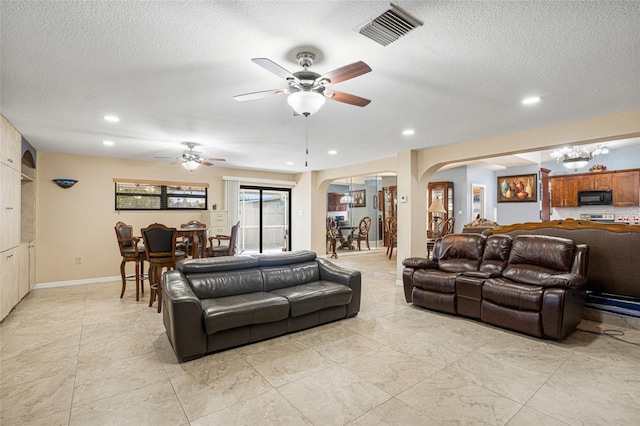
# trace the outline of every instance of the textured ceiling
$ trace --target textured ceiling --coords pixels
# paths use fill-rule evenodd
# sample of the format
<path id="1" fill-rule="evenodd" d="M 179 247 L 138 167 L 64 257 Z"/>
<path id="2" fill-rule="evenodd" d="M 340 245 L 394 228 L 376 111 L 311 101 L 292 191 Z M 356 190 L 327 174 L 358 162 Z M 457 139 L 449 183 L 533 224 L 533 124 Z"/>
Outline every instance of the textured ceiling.
<path id="1" fill-rule="evenodd" d="M 353 30 L 388 7 L 389 3 L 380 1 L 1 1 L 1 111 L 38 150 L 171 162 L 156 156 L 178 157 L 183 150 L 182 141 L 200 142 L 205 156 L 227 158 L 226 166 L 292 172 L 324 169 L 392 156 L 399 151 L 446 145 L 612 113 L 640 108 L 640 1 L 490 1 L 395 1 L 425 24 L 385 48 Z M 322 53 L 311 69 L 321 74 L 361 59 L 372 67 L 372 73 L 335 85 L 335 89 L 373 100 L 364 108 L 328 101 L 318 113 L 308 118 L 294 117 L 283 95 L 244 103 L 233 100 L 235 94 L 286 87 L 284 81 L 250 61 L 257 56 L 269 58 L 292 72 L 300 69 L 293 59 L 300 46 L 310 46 Z M 519 100 L 533 94 L 543 96 L 540 104 L 524 107 Z M 122 117 L 119 123 L 106 123 L 101 117 L 109 113 Z M 304 148 L 308 125 L 309 167 L 304 166 Z M 404 128 L 416 129 L 411 137 L 401 135 Z M 116 142 L 112 148 L 101 145 L 102 139 Z M 337 149 L 339 155 L 329 156 L 328 149 Z"/>

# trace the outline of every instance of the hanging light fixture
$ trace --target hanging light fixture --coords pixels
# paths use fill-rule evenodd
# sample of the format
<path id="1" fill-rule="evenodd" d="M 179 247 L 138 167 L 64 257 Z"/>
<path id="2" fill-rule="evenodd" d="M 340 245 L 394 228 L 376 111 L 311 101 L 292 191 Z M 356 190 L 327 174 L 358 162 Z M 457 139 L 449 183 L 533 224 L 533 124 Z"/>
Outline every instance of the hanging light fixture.
<path id="1" fill-rule="evenodd" d="M 184 168 L 190 171 L 193 171 L 197 169 L 200 165 L 200 163 L 194 160 L 190 159 L 190 160 L 183 162 L 182 165 Z"/>
<path id="2" fill-rule="evenodd" d="M 550 154 L 558 163 L 562 163 L 567 168 L 575 171 L 588 165 L 589 161 L 594 161 L 598 155 L 610 153 L 606 146 L 600 144 L 596 146 L 590 146 L 581 149 L 580 147 L 574 145 L 573 149 L 565 147 L 554 151 Z"/>
<path id="3" fill-rule="evenodd" d="M 295 92 L 289 95 L 287 99 L 288 103 L 296 113 L 303 115 L 306 117 L 315 113 L 324 105 L 326 98 L 320 93 L 313 91 L 307 91 L 304 90 Z"/>
<path id="4" fill-rule="evenodd" d="M 353 201 L 353 197 L 349 194 L 351 193 L 345 193 L 340 199 L 340 203 L 343 204 L 351 204 Z"/>

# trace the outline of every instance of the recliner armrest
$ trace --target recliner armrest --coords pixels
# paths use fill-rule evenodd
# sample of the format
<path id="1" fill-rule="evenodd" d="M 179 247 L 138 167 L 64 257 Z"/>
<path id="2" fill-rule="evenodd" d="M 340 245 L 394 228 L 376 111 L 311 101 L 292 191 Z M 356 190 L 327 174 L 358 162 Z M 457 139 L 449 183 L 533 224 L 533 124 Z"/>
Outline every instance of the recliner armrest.
<path id="1" fill-rule="evenodd" d="M 499 274 L 493 274 L 485 272 L 477 271 L 466 271 L 461 274 L 464 276 L 486 279 L 489 278 L 500 276 Z"/>
<path id="2" fill-rule="evenodd" d="M 562 274 L 552 275 L 545 278 L 541 282 L 542 287 L 555 287 L 576 288 L 580 287 L 585 284 L 587 280 L 585 276 L 571 273 L 566 274 Z"/>
<path id="3" fill-rule="evenodd" d="M 438 269 L 438 264 L 431 259 L 419 257 L 411 257 L 402 261 L 403 266 L 416 269 Z"/>

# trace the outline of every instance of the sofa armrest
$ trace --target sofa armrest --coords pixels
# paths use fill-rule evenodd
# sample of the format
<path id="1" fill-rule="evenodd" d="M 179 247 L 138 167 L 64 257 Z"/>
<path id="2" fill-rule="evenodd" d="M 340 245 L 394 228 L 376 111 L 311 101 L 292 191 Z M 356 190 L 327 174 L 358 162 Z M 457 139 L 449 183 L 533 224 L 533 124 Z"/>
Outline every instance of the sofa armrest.
<path id="1" fill-rule="evenodd" d="M 320 258 L 315 258 L 319 266 L 320 279 L 330 281 L 349 286 L 353 292 L 351 301 L 347 307 L 347 317 L 351 317 L 356 316 L 360 309 L 361 297 L 361 273 L 358 271 L 350 270 L 336 265 L 326 259 Z"/>
<path id="2" fill-rule="evenodd" d="M 437 269 L 439 264 L 431 259 L 418 257 L 411 257 L 402 261 L 403 266 L 416 269 Z"/>
<path id="3" fill-rule="evenodd" d="M 580 287 L 585 284 L 587 280 L 584 276 L 576 274 L 570 273 L 562 274 L 552 275 L 542 279 L 541 284 L 544 287 L 557 287 L 572 288 L 576 288 Z"/>
<path id="4" fill-rule="evenodd" d="M 181 361 L 185 361 L 203 356 L 207 349 L 207 338 L 204 328 L 203 315 L 200 300 L 193 292 L 184 274 L 176 270 L 165 272 L 163 283 L 163 295 L 162 299 L 163 307 L 163 320 L 168 337 L 173 347 L 177 357 Z"/>
<path id="5" fill-rule="evenodd" d="M 475 278 L 486 279 L 499 276 L 498 274 L 491 274 L 486 272 L 476 271 L 466 271 L 461 274 L 464 276 L 473 277 Z"/>

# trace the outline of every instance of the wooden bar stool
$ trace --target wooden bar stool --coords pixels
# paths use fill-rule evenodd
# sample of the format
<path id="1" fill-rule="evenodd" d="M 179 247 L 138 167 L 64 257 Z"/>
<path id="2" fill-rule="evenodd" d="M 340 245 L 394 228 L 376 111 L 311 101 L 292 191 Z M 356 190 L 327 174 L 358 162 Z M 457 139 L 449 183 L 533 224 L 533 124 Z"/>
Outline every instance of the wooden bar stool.
<path id="1" fill-rule="evenodd" d="M 117 238 L 118 244 L 122 258 L 120 269 L 122 280 L 122 288 L 120 298 L 122 298 L 125 292 L 127 279 L 133 278 L 133 276 L 126 276 L 125 267 L 127 262 L 135 262 L 136 299 L 138 302 L 141 289 L 144 294 L 144 261 L 146 257 L 145 246 L 139 245 L 139 238 L 133 236 L 133 227 L 122 222 L 117 222 L 114 228 Z"/>

